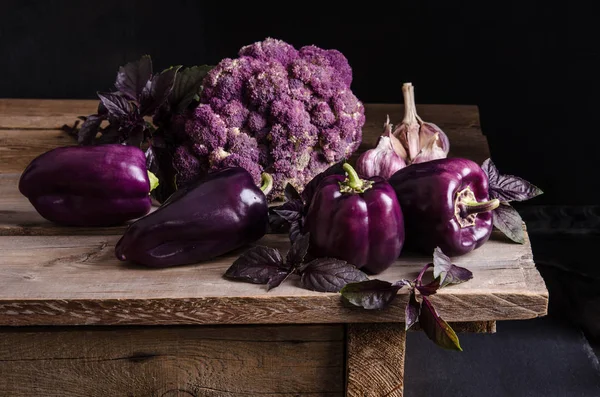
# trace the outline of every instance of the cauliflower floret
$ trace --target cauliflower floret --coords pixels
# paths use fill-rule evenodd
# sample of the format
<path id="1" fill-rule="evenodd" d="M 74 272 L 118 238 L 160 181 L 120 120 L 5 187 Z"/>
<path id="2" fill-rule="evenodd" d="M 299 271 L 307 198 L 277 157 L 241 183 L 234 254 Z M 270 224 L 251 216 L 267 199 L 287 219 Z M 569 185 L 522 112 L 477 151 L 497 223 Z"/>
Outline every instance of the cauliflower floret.
<path id="1" fill-rule="evenodd" d="M 311 179 L 334 163 L 349 157 L 358 149 L 362 138 L 362 128 L 365 122 L 363 103 L 351 92 L 352 71 L 346 58 L 340 51 L 322 49 L 313 45 L 297 49 L 282 40 L 268 39 L 242 47 L 237 58 L 225 58 L 208 73 L 203 82 L 204 89 L 200 98 L 200 104 L 181 125 L 184 132 L 178 134 L 173 165 L 178 173 L 178 182 L 183 183 L 219 167 L 239 166 L 248 170 L 258 185 L 262 171 L 272 174 L 274 186 L 268 197 L 271 201 L 282 197 L 286 184 L 290 183 L 300 192 Z"/>
<path id="2" fill-rule="evenodd" d="M 186 126 L 186 131 L 192 143 L 205 145 L 211 151 L 216 149 L 225 145 L 227 138 L 227 127 L 224 120 L 217 114 L 213 110 L 209 105 L 201 104 L 195 109 L 194 116 L 187 121 Z"/>

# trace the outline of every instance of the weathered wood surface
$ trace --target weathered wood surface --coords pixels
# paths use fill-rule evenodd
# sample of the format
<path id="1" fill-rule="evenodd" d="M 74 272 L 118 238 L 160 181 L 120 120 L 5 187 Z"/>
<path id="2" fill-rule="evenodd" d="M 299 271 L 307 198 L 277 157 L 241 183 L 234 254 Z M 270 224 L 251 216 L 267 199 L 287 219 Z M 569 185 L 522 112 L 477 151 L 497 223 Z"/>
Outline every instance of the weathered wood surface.
<path id="1" fill-rule="evenodd" d="M 0 160 L 0 173 L 20 172 L 36 156 L 56 146 L 75 144 L 75 140 L 59 129 L 64 125 L 73 125 L 79 115 L 87 115 L 95 111 L 98 101 L 82 100 L 39 100 L 41 101 L 29 100 L 0 99 L 0 145 L 2 156 Z M 438 124 L 448 135 L 451 142 L 451 156 L 471 158 L 480 163 L 489 156 L 487 141 L 481 132 L 477 107 L 470 105 L 437 105 L 425 104 L 417 106 L 419 113 L 424 120 Z M 374 145 L 383 130 L 383 125 L 388 114 L 392 123 L 399 124 L 403 116 L 403 104 L 365 104 L 366 123 L 363 129 L 363 138 L 359 153 Z"/>
<path id="2" fill-rule="evenodd" d="M 402 293 L 392 306 L 383 311 L 368 311 L 345 304 L 338 294 L 319 293 L 300 288 L 295 278 L 267 293 L 264 286 L 226 280 L 221 276 L 242 250 L 205 263 L 162 269 L 151 269 L 119 261 L 114 257 L 114 248 L 119 236 L 57 236 L 31 237 L 8 236 L 0 238 L 3 264 L 0 268 L 0 325 L 165 324 L 226 324 L 396 322 L 403 321 L 406 295 Z M 470 254 L 455 258 L 454 262 L 471 270 L 475 276 L 469 282 L 443 289 L 430 298 L 446 321 L 461 322 L 505 320 L 531 318 L 546 314 L 548 297 L 543 280 L 535 268 L 529 242 L 524 245 L 512 244 L 496 233 L 490 241 Z M 430 258 L 405 253 L 392 267 L 376 277 L 385 280 L 413 279 Z M 259 243 L 280 249 L 284 254 L 290 246 L 286 235 L 267 235 Z"/>
<path id="3" fill-rule="evenodd" d="M 73 125 L 79 116 L 85 116 L 96 112 L 99 101 L 95 100 L 59 99 L 9 99 L 0 99 L 0 129 L 60 129 L 64 124 Z"/>
<path id="4" fill-rule="evenodd" d="M 93 111 L 95 101 L 41 101 L 41 106 L 29 100 L 18 100 L 14 102 L 0 99 L 0 235 L 42 235 L 121 234 L 127 225 L 105 228 L 73 228 L 56 226 L 42 218 L 22 195 L 17 190 L 19 175 L 30 161 L 46 151 L 58 146 L 74 144 L 74 139 L 62 131 L 56 129 L 76 117 L 73 112 L 85 109 Z M 465 105 L 420 105 L 419 109 L 424 119 L 437 122 L 447 133 L 451 141 L 451 156 L 471 158 L 480 163 L 490 155 L 486 141 L 480 130 L 477 107 Z M 358 153 L 374 146 L 383 129 L 387 113 L 393 122 L 400 123 L 402 119 L 403 106 L 394 104 L 366 104 L 366 122 L 363 132 L 363 142 Z M 43 114 L 49 114 L 48 120 L 43 118 Z"/>
<path id="5" fill-rule="evenodd" d="M 404 370 L 406 334 L 403 324 L 351 324 L 347 326 L 347 354 L 348 358 L 346 364 L 346 397 L 402 397 L 404 388 Z"/>
<path id="6" fill-rule="evenodd" d="M 30 162 L 39 155 L 47 151 L 60 146 L 67 146 L 76 144 L 76 140 L 64 132 L 59 130 L 43 129 L 31 129 L 33 130 L 23 129 L 15 130 L 11 129 L 5 130 L 0 129 L 0 174 L 21 173 Z"/>
<path id="7" fill-rule="evenodd" d="M 15 397 L 35 396 L 86 397 L 124 396 L 157 397 L 194 396 L 227 397 L 247 396 L 292 397 L 304 395 L 330 397 L 344 395 L 344 325 L 316 326 L 302 326 L 224 327 L 161 327 L 125 328 L 119 327 L 101 328 L 89 327 L 65 329 L 35 328 L 16 329 L 0 328 L 0 395 Z"/>

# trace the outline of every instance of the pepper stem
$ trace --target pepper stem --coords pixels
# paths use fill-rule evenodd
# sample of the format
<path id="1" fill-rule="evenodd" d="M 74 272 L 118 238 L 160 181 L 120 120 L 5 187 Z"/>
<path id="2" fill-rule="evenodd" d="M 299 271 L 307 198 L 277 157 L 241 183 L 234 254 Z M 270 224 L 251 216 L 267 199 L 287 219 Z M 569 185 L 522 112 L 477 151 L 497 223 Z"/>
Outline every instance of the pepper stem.
<path id="1" fill-rule="evenodd" d="M 273 187 L 273 179 L 271 175 L 263 172 L 261 175 L 261 182 L 262 184 L 260 188 L 261 190 L 265 195 L 265 196 L 269 194 Z"/>
<path id="2" fill-rule="evenodd" d="M 147 172 L 148 174 L 150 185 L 150 191 L 151 191 L 158 187 L 159 183 L 159 180 L 152 172 L 148 170 Z"/>
<path id="3" fill-rule="evenodd" d="M 366 180 L 361 179 L 358 174 L 352 166 L 348 163 L 344 163 L 342 167 L 348 176 L 344 181 L 339 183 L 340 185 L 340 191 L 344 193 L 362 193 L 372 187 L 373 183 L 372 181 Z"/>
<path id="4" fill-rule="evenodd" d="M 462 207 L 463 205 L 462 211 L 467 215 L 475 214 L 483 212 L 487 212 L 491 211 L 495 209 L 500 205 L 500 201 L 497 199 L 487 200 L 489 201 L 479 202 L 474 201 L 470 202 L 466 201 L 462 202 Z"/>
<path id="5" fill-rule="evenodd" d="M 351 165 L 347 163 L 343 163 L 343 169 L 345 170 L 348 175 L 348 186 L 349 186 L 354 189 L 359 189 L 361 188 L 363 184 L 361 179 L 358 175 L 357 173 Z"/>
<path id="6" fill-rule="evenodd" d="M 454 214 L 461 227 L 474 226 L 477 214 L 491 211 L 495 209 L 500 205 L 500 201 L 498 199 L 494 199 L 481 202 L 478 202 L 473 192 L 470 187 L 466 187 L 466 188 L 456 193 Z"/>

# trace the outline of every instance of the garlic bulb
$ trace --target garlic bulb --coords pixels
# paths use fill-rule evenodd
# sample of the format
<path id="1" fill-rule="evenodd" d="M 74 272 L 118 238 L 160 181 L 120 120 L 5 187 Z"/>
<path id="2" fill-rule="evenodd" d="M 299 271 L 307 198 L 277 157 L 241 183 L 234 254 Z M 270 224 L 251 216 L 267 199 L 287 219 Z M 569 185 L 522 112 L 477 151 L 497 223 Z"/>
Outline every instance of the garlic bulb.
<path id="1" fill-rule="evenodd" d="M 387 179 L 397 171 L 407 166 L 401 154 L 406 158 L 406 152 L 398 140 L 392 133 L 392 128 L 388 115 L 384 128 L 384 132 L 379 138 L 376 147 L 368 150 L 360 155 L 356 163 L 355 168 L 360 177 L 367 178 L 375 176 L 380 176 Z M 398 155 L 397 151 L 402 153 Z"/>

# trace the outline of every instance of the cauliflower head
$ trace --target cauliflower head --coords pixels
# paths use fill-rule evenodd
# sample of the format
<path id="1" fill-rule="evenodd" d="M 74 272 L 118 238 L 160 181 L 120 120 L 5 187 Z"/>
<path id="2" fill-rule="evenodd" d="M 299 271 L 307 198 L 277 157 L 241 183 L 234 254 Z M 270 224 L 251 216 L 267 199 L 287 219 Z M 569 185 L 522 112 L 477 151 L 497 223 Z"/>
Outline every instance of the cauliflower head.
<path id="1" fill-rule="evenodd" d="M 351 90 L 352 70 L 345 56 L 337 50 L 319 48 L 313 45 L 297 49 L 282 40 L 269 38 L 240 48 L 237 58 L 224 58 L 204 78 L 200 104 L 189 114 L 174 121 L 174 127 L 180 142 L 173 155 L 173 165 L 177 173 L 177 186 L 184 185 L 212 170 L 230 166 L 241 166 L 247 170 L 259 185 L 262 171 L 271 174 L 274 185 L 268 197 L 271 202 L 282 197 L 286 184 L 291 183 L 299 193 L 312 178 L 333 164 L 349 157 L 358 149 L 362 139 L 362 128 L 365 122 L 364 106 Z"/>

